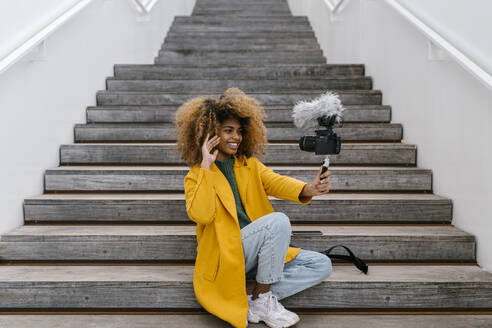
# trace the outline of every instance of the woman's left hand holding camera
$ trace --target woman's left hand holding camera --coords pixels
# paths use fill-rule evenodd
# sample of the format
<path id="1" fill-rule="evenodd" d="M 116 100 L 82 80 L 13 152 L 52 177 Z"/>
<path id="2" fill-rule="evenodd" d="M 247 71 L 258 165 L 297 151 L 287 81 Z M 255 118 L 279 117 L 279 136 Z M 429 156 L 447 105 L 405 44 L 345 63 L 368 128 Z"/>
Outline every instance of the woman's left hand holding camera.
<path id="1" fill-rule="evenodd" d="M 321 166 L 318 172 L 312 183 L 307 184 L 303 189 L 299 197 L 311 197 L 328 193 L 330 189 L 330 185 L 329 176 L 331 175 L 331 171 L 328 170 L 321 175 L 322 168 Z"/>

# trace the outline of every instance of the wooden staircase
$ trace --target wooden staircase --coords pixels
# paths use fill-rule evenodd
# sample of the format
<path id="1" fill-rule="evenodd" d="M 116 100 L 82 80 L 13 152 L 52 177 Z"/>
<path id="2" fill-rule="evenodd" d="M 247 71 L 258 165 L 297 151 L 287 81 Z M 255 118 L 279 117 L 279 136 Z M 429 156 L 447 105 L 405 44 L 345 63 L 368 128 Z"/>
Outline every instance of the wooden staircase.
<path id="1" fill-rule="evenodd" d="M 294 230 L 321 230 L 320 236 L 293 236 L 292 243 L 306 249 L 323 250 L 333 245 L 345 244 L 370 264 L 369 275 L 360 274 L 353 266 L 335 263 L 333 275 L 321 284 L 281 301 L 285 306 L 301 313 L 300 327 L 327 327 L 329 323 L 337 327 L 492 327 L 492 275 L 477 267 L 474 237 L 452 226 L 452 201 L 432 193 L 432 170 L 416 167 L 416 146 L 402 143 L 403 126 L 391 121 L 391 107 L 382 103 L 382 91 L 372 89 L 372 79 L 364 74 L 364 65 L 328 65 L 306 17 L 292 16 L 285 0 L 197 0 L 192 16 L 176 18 L 153 65 L 115 65 L 114 76 L 107 79 L 107 90 L 97 92 L 97 106 L 87 108 L 87 123 L 74 126 L 74 143 L 60 146 L 60 166 L 45 171 L 45 194 L 24 200 L 25 225 L 0 237 L 0 327 L 89 327 L 227 327 L 226 323 L 205 313 L 195 299 L 192 286 L 193 262 L 196 255 L 195 225 L 187 218 L 182 183 L 188 169 L 176 151 L 173 120 L 176 109 L 188 99 L 201 95 L 218 95 L 230 87 L 238 87 L 259 101 L 266 109 L 269 146 L 263 162 L 279 173 L 311 182 L 323 158 L 299 150 L 298 139 L 303 133 L 294 127 L 291 117 L 292 107 L 297 101 L 311 99 L 328 90 L 336 90 L 346 108 L 343 123 L 335 128 L 343 141 L 341 154 L 332 157 L 331 193 L 315 198 L 307 207 L 272 198 L 274 208 L 290 216 Z"/>

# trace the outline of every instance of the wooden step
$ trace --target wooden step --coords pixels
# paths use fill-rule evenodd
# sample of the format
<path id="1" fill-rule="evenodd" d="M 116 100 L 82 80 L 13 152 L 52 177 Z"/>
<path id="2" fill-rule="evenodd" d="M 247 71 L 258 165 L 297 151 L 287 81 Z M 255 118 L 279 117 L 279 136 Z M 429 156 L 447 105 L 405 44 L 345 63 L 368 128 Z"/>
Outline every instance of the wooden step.
<path id="1" fill-rule="evenodd" d="M 185 164 L 180 155 L 176 150 L 176 143 L 166 144 L 68 144 L 60 146 L 60 165 L 95 164 L 163 164 L 181 165 Z M 391 165 L 416 166 L 416 146 L 398 143 L 385 143 L 383 144 L 343 144 L 339 155 L 330 155 L 330 165 Z M 289 164 L 294 163 L 298 165 L 307 164 L 317 164 L 323 162 L 324 156 L 316 156 L 312 153 L 300 150 L 299 145 L 295 144 L 269 144 L 267 150 L 267 154 L 263 160 L 264 164 Z"/>
<path id="2" fill-rule="evenodd" d="M 193 10 L 192 15 L 203 15 L 224 16 L 224 18 L 230 18 L 238 16 L 261 16 L 265 17 L 276 16 L 285 16 L 291 14 L 290 10 L 288 8 L 284 9 L 281 8 L 277 9 L 273 8 L 271 9 L 258 7 L 246 10 L 239 8 L 222 8 L 213 9 L 205 8 L 201 9 L 201 8 Z"/>
<path id="3" fill-rule="evenodd" d="M 201 309 L 195 298 L 192 285 L 193 266 L 71 266 L 61 265 L 39 266 L 32 265 L 24 266 L 0 266 L 0 308 L 9 309 L 39 309 L 46 308 L 55 309 L 70 308 L 99 309 L 123 309 L 127 308 L 144 309 Z M 320 284 L 310 289 L 292 296 L 282 301 L 283 305 L 289 308 L 304 309 L 381 309 L 385 310 L 398 309 L 404 310 L 419 309 L 473 309 L 492 310 L 492 275 L 476 266 L 449 265 L 445 266 L 378 266 L 372 265 L 367 276 L 362 274 L 352 266 L 336 266 L 331 276 Z"/>
<path id="4" fill-rule="evenodd" d="M 276 51 L 281 52 L 294 51 L 292 52 L 315 51 L 321 51 L 319 45 L 312 43 L 306 43 L 302 44 L 294 43 L 279 43 L 281 42 L 267 44 L 263 43 L 259 43 L 249 44 L 245 42 L 239 44 L 237 43 L 221 43 L 217 42 L 211 43 L 194 43 L 182 40 L 178 42 L 175 41 L 171 42 L 167 42 L 162 45 L 161 50 L 166 51 L 177 51 L 190 53 L 198 51 L 210 51 L 214 52 L 223 51 L 249 52 L 264 51 L 271 51 L 272 53 Z"/>
<path id="5" fill-rule="evenodd" d="M 225 25 L 221 24 L 201 23 L 201 24 L 178 23 L 174 22 L 168 31 L 179 32 L 192 32 L 196 31 L 221 32 L 261 32 L 259 33 L 268 32 L 292 32 L 313 31 L 309 23 L 293 23 L 287 22 L 283 23 L 279 22 L 272 23 L 254 22 L 234 22 L 234 24 L 229 24 Z"/>
<path id="6" fill-rule="evenodd" d="M 214 32 L 256 32 L 260 33 L 269 32 L 291 32 L 312 31 L 311 25 L 307 24 L 297 24 L 291 25 L 287 23 L 283 24 L 270 24 L 254 23 L 250 22 L 249 24 L 240 24 L 228 26 L 215 25 L 211 24 L 172 24 L 169 31 L 178 32 L 192 32 L 196 31 L 203 32 L 201 31 Z"/>
<path id="7" fill-rule="evenodd" d="M 263 79 L 290 79 L 294 78 L 298 80 L 345 75 L 352 76 L 364 76 L 364 65 L 311 65 L 263 67 L 205 67 L 201 68 L 191 67 L 158 66 L 154 65 L 114 65 L 114 76 L 121 79 L 182 79 L 254 79 L 258 80 Z"/>
<path id="8" fill-rule="evenodd" d="M 280 60 L 297 56 L 303 56 L 307 58 L 312 58 L 322 57 L 323 53 L 320 49 L 296 50 L 255 50 L 251 49 L 245 50 L 238 50 L 234 49 L 230 50 L 220 49 L 215 51 L 205 50 L 193 50 L 189 49 L 177 50 L 161 49 L 158 53 L 158 58 L 170 58 L 174 59 L 181 58 L 193 58 L 197 60 L 210 59 L 233 59 L 242 58 L 248 56 L 253 56 L 259 59 L 275 57 Z"/>
<path id="9" fill-rule="evenodd" d="M 202 38 L 202 37 L 216 39 L 266 39 L 273 40 L 290 39 L 288 40 L 307 39 L 316 40 L 315 35 L 313 31 L 287 32 L 265 32 L 261 33 L 255 32 L 210 32 L 204 31 L 182 32 L 169 31 L 166 36 L 166 41 L 173 39 Z"/>
<path id="10" fill-rule="evenodd" d="M 236 3 L 230 3 L 226 2 L 218 3 L 205 3 L 197 2 L 194 7 L 195 10 L 215 10 L 219 11 L 236 10 L 241 9 L 245 11 L 254 10 L 263 10 L 267 11 L 272 10 L 277 10 L 288 11 L 289 7 L 287 2 L 281 2 L 261 3 L 257 2 L 253 3 L 244 2 Z"/>
<path id="11" fill-rule="evenodd" d="M 173 106 L 116 106 L 88 107 L 86 113 L 87 123 L 172 123 L 175 119 L 175 115 L 178 105 Z M 379 105 L 350 105 L 345 107 L 343 114 L 343 123 L 369 122 L 374 123 L 389 123 L 391 118 L 391 107 Z M 265 120 L 266 123 L 275 122 L 292 122 L 292 106 L 266 106 L 265 109 L 267 116 Z"/>
<path id="12" fill-rule="evenodd" d="M 232 43 L 226 42 L 196 42 L 185 40 L 180 40 L 178 41 L 168 41 L 161 46 L 161 50 L 166 51 L 175 51 L 188 52 L 190 53 L 194 51 L 211 51 L 215 52 L 220 51 L 270 51 L 272 52 L 277 51 L 281 52 L 294 51 L 298 52 L 303 51 L 321 51 L 320 47 L 315 43 L 305 43 L 283 42 L 279 41 L 274 43 L 254 42 L 255 43 L 241 42 L 242 43 L 236 42 Z"/>
<path id="13" fill-rule="evenodd" d="M 93 261 L 125 260 L 140 261 L 195 261 L 197 247 L 195 226 L 117 225 L 26 225 L 2 235 L 0 243 L 0 257 L 7 261 L 68 260 Z M 330 226 L 294 225 L 291 244 L 304 249 L 323 251 L 335 245 L 346 245 L 359 257 L 367 261 L 428 262 L 475 262 L 475 244 L 474 237 L 451 226 Z M 298 231 L 322 231 L 322 236 L 299 236 L 294 233 Z"/>
<path id="14" fill-rule="evenodd" d="M 281 2 L 259 3 L 258 2 L 252 3 L 245 2 L 235 3 L 230 3 L 226 2 L 218 3 L 204 3 L 196 2 L 193 10 L 214 10 L 221 11 L 236 10 L 241 9 L 244 11 L 264 10 L 267 11 L 273 10 L 274 11 L 287 11 L 290 15 L 289 7 L 287 2 Z"/>
<path id="15" fill-rule="evenodd" d="M 236 26 L 240 24 L 268 24 L 275 25 L 287 23 L 291 25 L 298 25 L 296 24 L 304 25 L 309 23 L 307 16 L 297 16 L 288 15 L 284 16 L 260 17 L 251 16 L 253 17 L 242 16 L 244 17 L 238 17 L 233 20 L 225 20 L 219 17 L 209 16 L 174 16 L 174 23 L 185 24 L 210 24 L 224 26 Z"/>
<path id="16" fill-rule="evenodd" d="M 200 96 L 218 96 L 221 94 L 208 94 L 180 92 L 181 93 L 131 92 L 98 91 L 96 96 L 97 98 L 97 105 L 101 106 L 112 105 L 110 106 L 121 105 L 181 105 L 188 100 Z M 255 99 L 261 104 L 265 106 L 272 105 L 292 105 L 299 101 L 306 100 L 311 100 L 318 97 L 329 90 L 319 90 L 317 91 L 276 92 L 272 93 L 248 93 L 249 96 Z M 341 102 L 345 105 L 380 105 L 382 101 L 382 95 L 380 90 L 332 90 L 339 94 Z"/>
<path id="17" fill-rule="evenodd" d="M 210 314 L 197 313 L 183 314 L 154 314 L 132 313 L 129 310 L 128 314 L 52 314 L 48 313 L 40 314 L 24 314 L 4 315 L 0 316 L 0 326 L 12 328 L 46 328 L 61 327 L 82 328 L 93 327 L 116 328 L 162 328 L 165 321 L 165 328 L 230 328 L 229 324 Z M 325 327 L 328 321 L 332 327 L 343 328 L 363 327 L 368 328 L 408 328 L 423 327 L 446 328 L 481 327 L 492 327 L 492 315 L 480 314 L 437 314 L 433 315 L 419 314 L 369 314 L 308 314 L 298 313 L 301 320 L 297 327 L 312 328 Z M 249 323 L 248 328 L 265 328 L 263 323 L 255 324 Z"/>
<path id="18" fill-rule="evenodd" d="M 313 198 L 309 206 L 302 206 L 283 200 L 270 198 L 273 208 L 277 211 L 287 213 L 292 223 L 384 223 L 406 224 L 411 223 L 450 224 L 452 216 L 452 204 L 450 199 L 431 194 L 367 193 L 330 193 Z M 192 224 L 186 213 L 184 193 L 146 194 L 71 194 L 44 194 L 29 198 L 24 200 L 24 214 L 25 222 L 31 223 L 54 222 L 121 222 L 150 223 L 154 222 L 169 223 Z"/>
<path id="19" fill-rule="evenodd" d="M 206 34 L 202 32 L 197 32 L 198 35 L 191 33 L 178 33 L 168 32 L 164 41 L 163 45 L 168 43 L 183 44 L 190 44 L 203 45 L 207 44 L 220 45 L 230 45 L 235 46 L 247 44 L 255 45 L 258 44 L 268 45 L 281 44 L 291 44 L 314 45 L 320 47 L 313 33 L 303 34 L 294 34 L 290 33 L 286 38 L 285 34 L 275 33 L 274 35 L 260 34 L 247 34 L 243 32 L 236 35 L 232 33 L 222 33 Z"/>
<path id="20" fill-rule="evenodd" d="M 74 129 L 75 133 L 75 142 L 153 142 L 176 141 L 177 137 L 173 133 L 175 127 L 173 124 L 161 123 L 150 123 L 146 124 L 76 124 Z M 342 138 L 342 141 L 370 141 L 399 142 L 402 138 L 402 126 L 399 124 L 371 123 L 345 123 L 341 126 L 334 127 L 335 133 Z M 315 135 L 314 131 L 308 133 L 297 128 L 291 123 L 266 123 L 268 140 L 276 142 L 286 142 L 299 141 L 299 138 L 305 135 Z"/>
<path id="21" fill-rule="evenodd" d="M 272 65 L 295 64 L 302 64 L 306 63 L 319 64 L 326 64 L 326 58 L 320 55 L 307 55 L 290 53 L 285 55 L 266 54 L 260 57 L 253 54 L 236 55 L 228 57 L 214 56 L 171 56 L 161 55 L 155 58 L 154 63 L 160 65 L 160 64 L 171 65 L 178 65 L 185 66 L 189 65 L 198 66 L 221 65 L 237 66 L 238 65 Z"/>
<path id="22" fill-rule="evenodd" d="M 290 11 L 287 9 L 268 9 L 256 8 L 248 10 L 240 9 L 222 9 L 224 10 L 216 9 L 203 9 L 193 10 L 192 15 L 206 15 L 221 16 L 225 19 L 232 19 L 239 16 L 258 16 L 262 17 L 283 16 L 290 14 Z"/>
<path id="23" fill-rule="evenodd" d="M 342 90 L 357 90 L 366 89 L 368 90 L 372 88 L 372 78 L 358 76 L 352 77 L 348 76 L 346 77 L 335 77 L 304 79 L 299 80 L 295 79 L 250 80 L 244 80 L 240 79 L 228 80 L 207 79 L 195 80 L 126 80 L 114 78 L 108 78 L 106 82 L 107 90 L 114 91 L 137 91 L 160 92 L 178 92 L 182 90 L 187 90 L 191 92 L 209 92 L 213 93 L 222 91 L 234 87 L 238 88 L 245 92 L 281 91 L 333 89 Z"/>
<path id="24" fill-rule="evenodd" d="M 184 191 L 183 180 L 189 169 L 181 166 L 121 167 L 74 166 L 62 167 L 45 170 L 45 191 L 51 192 L 72 191 L 89 191 L 93 192 L 108 191 L 118 191 L 122 192 L 135 191 Z M 432 172 L 428 170 L 415 168 L 361 167 L 332 167 L 330 179 L 332 191 L 411 191 L 430 192 L 432 188 Z M 313 180 L 320 166 L 302 166 L 278 167 L 270 166 L 274 171 L 280 174 L 290 176 L 308 182 Z"/>
<path id="25" fill-rule="evenodd" d="M 243 3 L 247 3 L 252 5 L 271 4 L 286 3 L 286 0 L 199 0 L 199 1 L 201 5 L 205 5 L 209 4 L 211 5 L 228 4 Z"/>

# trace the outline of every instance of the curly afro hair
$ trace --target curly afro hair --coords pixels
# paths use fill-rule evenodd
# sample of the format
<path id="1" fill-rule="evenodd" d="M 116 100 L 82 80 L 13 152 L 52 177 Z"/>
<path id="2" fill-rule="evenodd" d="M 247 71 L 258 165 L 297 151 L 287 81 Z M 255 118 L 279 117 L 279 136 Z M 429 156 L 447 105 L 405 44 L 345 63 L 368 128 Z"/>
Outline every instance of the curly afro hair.
<path id="1" fill-rule="evenodd" d="M 256 100 L 247 96 L 240 90 L 236 88 L 229 88 L 217 99 L 209 97 L 200 97 L 189 100 L 178 109 L 175 122 L 176 128 L 174 134 L 178 136 L 177 145 L 177 149 L 181 154 L 181 158 L 190 166 L 201 163 L 202 159 L 201 148 L 205 140 L 207 133 L 211 136 L 218 134 L 219 125 L 230 119 L 237 119 L 240 123 L 243 130 L 243 138 L 236 155 L 243 155 L 247 157 L 254 155 L 260 157 L 265 154 L 264 149 L 266 142 L 266 129 L 262 121 L 266 116 L 264 109 Z"/>

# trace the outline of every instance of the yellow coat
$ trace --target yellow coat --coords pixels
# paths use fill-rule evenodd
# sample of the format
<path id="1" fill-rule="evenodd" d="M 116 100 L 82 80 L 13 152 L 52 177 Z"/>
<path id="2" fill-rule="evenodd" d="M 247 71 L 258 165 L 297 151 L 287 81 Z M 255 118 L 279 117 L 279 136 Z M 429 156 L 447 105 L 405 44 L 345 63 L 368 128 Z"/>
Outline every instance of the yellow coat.
<path id="1" fill-rule="evenodd" d="M 197 223 L 196 232 L 198 244 L 193 281 L 195 295 L 199 303 L 209 312 L 237 327 L 246 327 L 248 306 L 245 285 L 245 264 L 240 231 L 234 197 L 228 181 L 216 165 L 212 164 L 210 170 L 202 168 L 198 164 L 192 167 L 185 178 L 184 183 L 187 213 L 191 220 Z M 247 215 L 253 221 L 274 211 L 267 195 L 288 200 L 302 204 L 306 204 L 312 201 L 310 197 L 298 199 L 301 192 L 306 183 L 293 178 L 280 175 L 267 168 L 255 157 L 246 158 L 242 156 L 236 157 L 233 168 L 239 193 Z M 299 253 L 299 248 L 288 247 L 285 263 L 291 260 Z"/>

